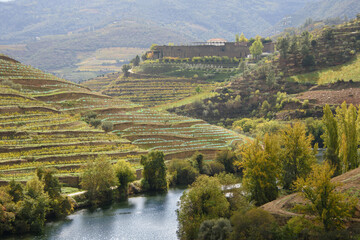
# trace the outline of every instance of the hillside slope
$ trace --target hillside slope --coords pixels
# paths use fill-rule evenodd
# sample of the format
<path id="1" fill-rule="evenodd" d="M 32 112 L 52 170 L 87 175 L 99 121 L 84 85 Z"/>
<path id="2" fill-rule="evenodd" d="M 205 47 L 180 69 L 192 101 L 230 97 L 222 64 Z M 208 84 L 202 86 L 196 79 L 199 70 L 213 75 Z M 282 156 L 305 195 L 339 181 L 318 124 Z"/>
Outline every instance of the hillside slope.
<path id="1" fill-rule="evenodd" d="M 58 169 L 61 180 L 74 186 L 78 185 L 78 178 L 79 168 L 90 158 L 103 155 L 115 162 L 119 159 L 124 159 L 139 165 L 139 158 L 141 154 L 145 154 L 150 150 L 159 150 L 164 152 L 167 159 L 191 157 L 196 151 L 202 152 L 206 159 L 213 159 L 218 151 L 227 147 L 231 144 L 243 141 L 243 137 L 231 131 L 215 126 L 210 125 L 201 120 L 193 119 L 172 114 L 142 108 L 136 104 L 90 91 L 88 88 L 60 79 L 18 62 L 1 54 L 0 62 L 0 183 L 11 179 L 15 177 L 24 181 L 30 177 L 38 166 L 54 167 Z M 109 123 L 113 126 L 112 132 L 107 133 L 99 128 L 92 127 L 83 121 L 91 113 L 96 119 Z"/>
<path id="2" fill-rule="evenodd" d="M 0 32 L 3 33 L 0 40 L 5 41 L 19 41 L 47 35 L 65 34 L 94 27 L 98 29 L 114 21 L 120 21 L 131 18 L 139 23 L 154 22 L 156 26 L 164 26 L 170 29 L 175 29 L 182 35 L 186 34 L 202 40 L 208 39 L 215 36 L 220 36 L 233 39 L 234 32 L 244 32 L 248 35 L 254 36 L 261 33 L 285 16 L 296 11 L 304 6 L 306 2 L 314 2 L 314 0 L 301 1 L 297 0 L 286 1 L 279 0 L 224 1 L 220 2 L 215 0 L 183 1 L 175 0 L 171 1 L 159 0 L 150 1 L 142 0 L 135 1 L 127 0 L 119 2 L 115 0 L 99 1 L 92 0 L 84 2 L 80 1 L 68 1 L 42 0 L 38 1 L 18 0 L 11 2 L 0 2 Z"/>
<path id="3" fill-rule="evenodd" d="M 291 210 L 296 204 L 303 203 L 304 199 L 297 193 L 295 193 L 290 195 L 280 198 L 266 204 L 261 207 L 265 210 L 276 216 L 279 220 L 284 219 L 288 219 L 294 216 L 298 215 Z M 359 197 L 360 183 L 360 168 L 357 168 L 334 178 L 331 180 L 342 184 L 336 189 L 342 192 L 346 192 L 354 196 Z M 360 199 L 357 206 L 357 210 L 355 214 L 355 218 L 351 219 L 352 227 L 359 227 L 360 223 Z"/>

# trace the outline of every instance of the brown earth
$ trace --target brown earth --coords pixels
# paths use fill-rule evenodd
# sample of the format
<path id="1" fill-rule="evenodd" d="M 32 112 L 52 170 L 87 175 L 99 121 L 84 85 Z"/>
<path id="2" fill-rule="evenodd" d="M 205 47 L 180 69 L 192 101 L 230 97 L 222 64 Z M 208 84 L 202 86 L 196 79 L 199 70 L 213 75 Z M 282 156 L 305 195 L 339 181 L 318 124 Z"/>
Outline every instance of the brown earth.
<path id="1" fill-rule="evenodd" d="M 342 104 L 345 100 L 349 105 L 350 103 L 356 105 L 360 104 L 360 88 L 348 88 L 350 89 L 334 90 L 323 90 L 309 91 L 302 93 L 300 93 L 297 97 L 298 99 L 303 100 L 308 100 L 313 103 L 321 105 L 329 104 L 330 105 L 338 105 Z"/>

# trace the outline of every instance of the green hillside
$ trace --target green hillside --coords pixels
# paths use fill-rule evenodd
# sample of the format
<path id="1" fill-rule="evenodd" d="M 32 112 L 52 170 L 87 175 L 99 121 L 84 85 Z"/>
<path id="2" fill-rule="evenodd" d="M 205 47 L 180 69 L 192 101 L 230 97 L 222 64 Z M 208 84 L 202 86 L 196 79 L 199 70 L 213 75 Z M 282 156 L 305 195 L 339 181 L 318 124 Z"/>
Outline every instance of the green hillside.
<path id="1" fill-rule="evenodd" d="M 289 80 L 304 83 L 325 84 L 338 81 L 336 80 L 342 80 L 347 81 L 351 80 L 356 81 L 360 81 L 360 56 L 359 54 L 352 60 L 344 64 L 309 73 L 302 74 L 289 77 Z"/>

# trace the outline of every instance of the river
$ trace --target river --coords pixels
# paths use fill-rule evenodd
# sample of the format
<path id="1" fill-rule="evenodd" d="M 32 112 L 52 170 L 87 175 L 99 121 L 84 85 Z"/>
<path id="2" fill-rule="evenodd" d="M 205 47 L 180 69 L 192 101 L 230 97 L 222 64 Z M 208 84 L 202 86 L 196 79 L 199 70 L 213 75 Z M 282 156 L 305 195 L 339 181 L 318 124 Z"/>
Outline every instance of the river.
<path id="1" fill-rule="evenodd" d="M 129 198 L 126 202 L 116 203 L 105 209 L 99 209 L 92 211 L 85 209 L 80 210 L 69 216 L 64 220 L 48 223 L 46 226 L 44 234 L 40 236 L 29 236 L 10 238 L 8 239 L 62 239 L 66 240 L 73 239 L 109 239 L 130 240 L 134 239 L 139 240 L 150 240 L 154 239 L 161 240 L 165 240 L 177 239 L 176 232 L 178 224 L 177 223 L 176 209 L 178 208 L 177 204 L 184 190 L 185 189 L 170 189 L 167 194 L 147 195 Z"/>

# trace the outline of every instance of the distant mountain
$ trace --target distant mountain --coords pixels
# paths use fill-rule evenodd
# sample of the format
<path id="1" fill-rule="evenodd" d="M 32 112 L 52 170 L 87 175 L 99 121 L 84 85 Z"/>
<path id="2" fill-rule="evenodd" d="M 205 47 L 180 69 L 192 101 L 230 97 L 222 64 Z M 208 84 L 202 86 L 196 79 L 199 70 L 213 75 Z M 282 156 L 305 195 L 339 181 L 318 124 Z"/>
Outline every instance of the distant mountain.
<path id="1" fill-rule="evenodd" d="M 315 2 L 309 3 L 303 8 L 296 12 L 293 16 L 293 22 L 294 26 L 298 26 L 304 23 L 304 19 L 308 18 L 312 18 L 314 20 L 324 20 L 330 18 L 334 18 L 338 17 L 345 18 L 343 17 L 354 18 L 360 11 L 360 0 L 323 0 Z"/>
<path id="2" fill-rule="evenodd" d="M 215 0 L 91 0 L 84 1 L 80 0 L 15 0 L 8 2 L 0 2 L 0 44 L 23 44 L 18 48 L 13 46 L 9 47 L 0 45 L 0 51 L 15 57 L 25 63 L 53 73 L 66 77 L 75 72 L 84 71 L 78 69 L 78 64 L 93 57 L 94 53 L 100 49 L 119 47 L 125 47 L 148 48 L 152 43 L 165 44 L 172 42 L 176 44 L 198 41 L 205 41 L 210 38 L 221 37 L 232 42 L 236 33 L 244 32 L 247 37 L 253 37 L 258 34 L 264 36 L 270 36 L 289 26 L 298 26 L 305 22 L 305 18 L 321 19 L 346 15 L 350 18 L 355 16 L 360 10 L 359 0 L 250 0 L 246 1 L 232 0 L 219 1 Z M 115 59 L 111 58 L 101 63 L 106 65 Z M 289 24 L 282 24 L 285 19 L 291 19 Z M 92 71 L 91 75 L 102 73 Z M 80 76 L 72 79 L 81 79 L 85 76 Z M 117 59 L 125 62 L 130 59 Z M 65 68 L 67 73 L 63 76 Z"/>
<path id="3" fill-rule="evenodd" d="M 360 13 L 360 0 L 320 0 L 316 1 L 309 2 L 302 8 L 278 22 L 275 26 L 269 29 L 268 34 L 272 32 L 280 32 L 286 28 L 293 27 L 298 27 L 303 24 L 306 20 L 310 18 L 315 21 L 322 21 L 330 25 L 335 24 L 335 25 L 340 23 L 338 19 L 339 18 L 343 20 L 355 18 L 358 13 Z"/>
<path id="4" fill-rule="evenodd" d="M 291 14 L 305 6 L 306 2 L 312 2 L 316 0 L 250 0 L 246 1 L 230 0 L 223 1 L 211 0 L 133 0 L 89 0 L 85 1 L 75 0 L 16 0 L 11 2 L 0 2 L 0 40 L 4 43 L 10 43 L 19 42 L 47 35 L 57 35 L 77 31 L 83 31 L 102 28 L 112 22 L 128 19 L 138 20 L 142 23 L 150 21 L 159 26 L 173 29 L 181 33 L 197 39 L 204 40 L 217 36 L 233 39 L 235 33 L 242 32 L 249 36 L 260 34 L 280 20 L 286 15 Z"/>

